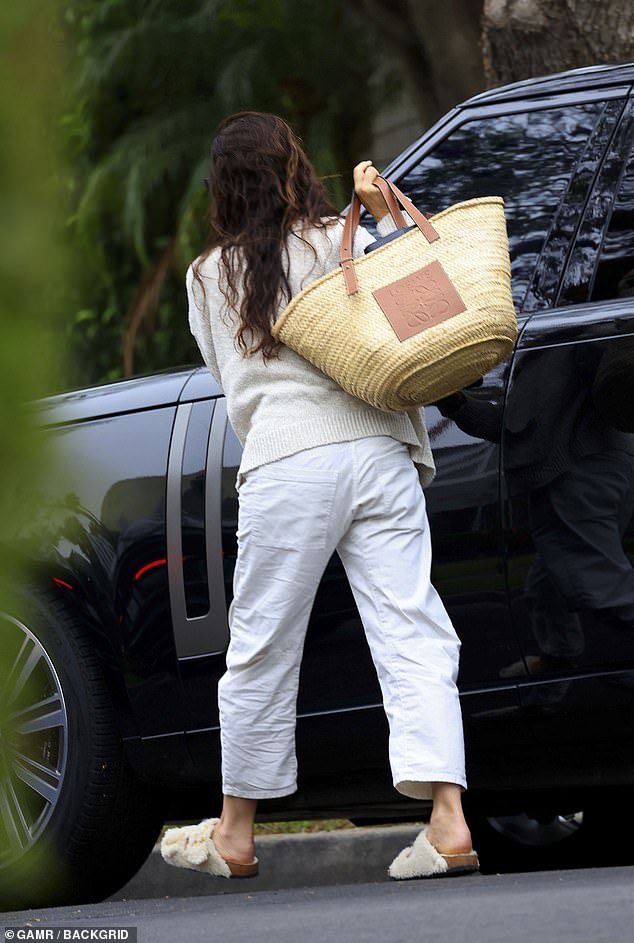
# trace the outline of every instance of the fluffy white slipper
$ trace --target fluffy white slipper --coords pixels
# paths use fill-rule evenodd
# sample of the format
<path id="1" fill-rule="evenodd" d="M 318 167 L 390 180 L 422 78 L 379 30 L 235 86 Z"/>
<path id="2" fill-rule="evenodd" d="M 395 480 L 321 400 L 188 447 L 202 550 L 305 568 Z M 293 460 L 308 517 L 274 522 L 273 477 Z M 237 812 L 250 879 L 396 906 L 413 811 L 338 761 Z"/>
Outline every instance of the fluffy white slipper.
<path id="1" fill-rule="evenodd" d="M 417 878 L 438 877 L 475 872 L 480 868 L 477 856 L 473 851 L 467 854 L 449 855 L 443 855 L 431 844 L 427 837 L 425 828 L 419 834 L 412 845 L 402 850 L 389 867 L 388 872 L 390 878 L 398 880 Z"/>
<path id="2" fill-rule="evenodd" d="M 256 875 L 258 870 L 258 859 L 247 865 L 225 860 L 219 853 L 212 839 L 213 829 L 220 819 L 210 818 L 198 824 L 168 829 L 162 839 L 160 848 L 162 857 L 167 863 L 176 867 L 186 868 L 228 878 L 235 876 L 247 877 Z"/>

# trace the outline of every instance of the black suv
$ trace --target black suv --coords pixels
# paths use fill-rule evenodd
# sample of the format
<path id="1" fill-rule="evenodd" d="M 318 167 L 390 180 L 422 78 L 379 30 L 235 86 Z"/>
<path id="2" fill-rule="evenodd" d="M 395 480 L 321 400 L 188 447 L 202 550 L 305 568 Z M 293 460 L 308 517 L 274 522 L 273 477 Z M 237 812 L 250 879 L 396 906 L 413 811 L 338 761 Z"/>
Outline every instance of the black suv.
<path id="1" fill-rule="evenodd" d="M 480 95 L 453 109 L 385 170 L 427 214 L 470 197 L 493 194 L 505 197 L 519 335 L 514 356 L 462 394 L 425 411 L 439 473 L 427 492 L 434 547 L 434 579 L 462 640 L 460 683 L 468 762 L 467 810 L 485 869 L 632 862 L 634 771 L 634 242 L 634 64 L 584 69 L 523 82 Z M 196 365 L 52 397 L 36 405 L 60 464 L 30 505 L 41 543 L 16 611 L 1 613 L 3 720 L 0 797 L 0 873 L 7 907 L 102 899 L 124 884 L 147 857 L 163 821 L 195 819 L 217 812 L 221 797 L 216 692 L 228 639 L 227 616 L 236 551 L 237 495 L 233 487 L 241 449 L 227 421 L 225 401 L 206 368 Z M 263 818 L 300 818 L 341 815 L 358 822 L 420 818 L 426 809 L 393 791 L 387 760 L 387 732 L 377 679 L 343 569 L 334 556 L 322 580 L 307 637 L 298 706 L 299 792 L 259 804 Z M 620 815 L 607 829 L 620 838 L 616 851 L 601 844 L 600 807 Z"/>

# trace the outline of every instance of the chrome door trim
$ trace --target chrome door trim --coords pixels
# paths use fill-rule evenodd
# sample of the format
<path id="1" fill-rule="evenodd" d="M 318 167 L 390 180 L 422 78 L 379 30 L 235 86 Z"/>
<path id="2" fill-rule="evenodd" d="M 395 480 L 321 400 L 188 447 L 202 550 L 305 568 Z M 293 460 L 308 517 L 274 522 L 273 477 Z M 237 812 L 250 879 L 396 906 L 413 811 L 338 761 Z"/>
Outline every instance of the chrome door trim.
<path id="1" fill-rule="evenodd" d="M 180 404 L 177 408 L 170 447 L 167 476 L 166 501 L 167 565 L 171 616 L 177 657 L 181 659 L 220 653 L 226 650 L 229 638 L 223 568 L 221 521 L 221 480 L 227 413 L 224 399 L 217 399 L 213 411 L 207 449 L 205 487 L 205 534 L 208 586 L 210 605 L 208 612 L 201 616 L 187 617 L 183 565 L 181 488 L 183 460 L 188 427 L 193 407 L 192 403 Z"/>

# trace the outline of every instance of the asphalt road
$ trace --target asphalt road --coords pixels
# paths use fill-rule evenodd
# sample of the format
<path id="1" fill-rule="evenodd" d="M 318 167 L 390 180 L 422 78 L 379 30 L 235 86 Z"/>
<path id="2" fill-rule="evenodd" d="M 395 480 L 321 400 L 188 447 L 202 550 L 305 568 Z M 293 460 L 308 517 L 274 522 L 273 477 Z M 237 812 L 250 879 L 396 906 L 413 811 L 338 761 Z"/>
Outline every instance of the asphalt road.
<path id="1" fill-rule="evenodd" d="M 476 875 L 431 880 L 347 885 L 268 892 L 249 892 L 246 880 L 243 893 L 219 894 L 217 879 L 212 879 L 215 893 L 206 897 L 170 898 L 139 901 L 109 901 L 101 904 L 4 913 L 0 925 L 4 927 L 124 927 L 138 927 L 138 943 L 208 943 L 215 940 L 230 943 L 328 943 L 342 940 L 357 943 L 410 943 L 421 941 L 444 943 L 626 943 L 634 942 L 634 867 L 489 876 Z"/>

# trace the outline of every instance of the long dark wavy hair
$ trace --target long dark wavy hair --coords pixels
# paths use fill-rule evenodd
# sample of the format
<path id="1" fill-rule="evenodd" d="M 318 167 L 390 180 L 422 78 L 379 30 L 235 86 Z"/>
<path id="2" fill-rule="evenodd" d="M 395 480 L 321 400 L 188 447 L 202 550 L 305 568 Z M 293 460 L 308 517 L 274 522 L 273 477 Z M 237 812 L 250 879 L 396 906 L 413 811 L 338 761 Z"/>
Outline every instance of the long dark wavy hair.
<path id="1" fill-rule="evenodd" d="M 266 361 L 275 354 L 279 345 L 269 332 L 281 304 L 290 301 L 291 293 L 284 265 L 284 251 L 293 226 L 301 219 L 302 225 L 325 228 L 329 221 L 323 218 L 339 216 L 296 135 L 286 121 L 272 114 L 255 112 L 241 112 L 228 117 L 219 125 L 211 149 L 210 175 L 208 179 L 210 238 L 208 245 L 193 265 L 194 276 L 205 290 L 200 271 L 201 265 L 213 249 L 220 248 L 220 284 L 230 309 L 237 310 L 240 289 L 242 293 L 236 337 L 237 348 L 247 357 L 260 352 Z"/>

